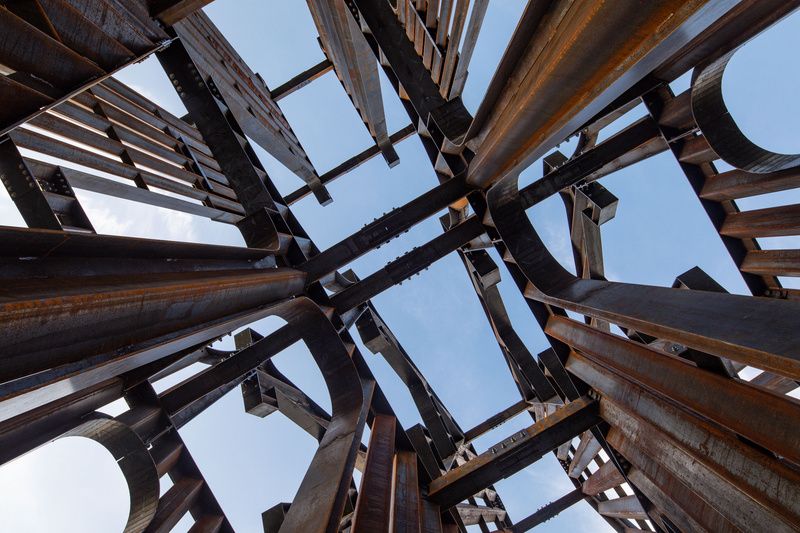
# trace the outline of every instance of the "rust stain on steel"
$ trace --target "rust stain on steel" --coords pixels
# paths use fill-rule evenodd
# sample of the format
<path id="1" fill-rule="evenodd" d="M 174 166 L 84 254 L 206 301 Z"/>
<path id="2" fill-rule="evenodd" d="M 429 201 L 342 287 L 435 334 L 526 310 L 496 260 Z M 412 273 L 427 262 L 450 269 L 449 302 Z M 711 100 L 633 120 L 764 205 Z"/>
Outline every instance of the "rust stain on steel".
<path id="1" fill-rule="evenodd" d="M 480 147 L 470 165 L 468 179 L 471 184 L 484 187 L 520 168 L 522 164 L 535 160 L 559 141 L 555 136 L 574 123 L 574 130 L 648 72 L 647 62 L 643 61 L 653 51 L 662 53 L 664 41 L 677 34 L 686 42 L 716 18 L 706 13 L 716 11 L 723 11 L 735 2 L 721 2 L 713 7 L 706 0 L 653 2 L 626 1 L 609 2 L 554 2 L 518 63 L 519 72 L 508 80 L 501 80 L 506 84 L 504 96 L 495 106 L 496 111 L 484 127 Z M 707 16 L 695 16 L 704 9 Z"/>
<path id="2" fill-rule="evenodd" d="M 278 410 L 315 437 L 319 445 L 292 502 L 270 503 L 263 517 L 267 533 L 363 531 L 454 533 L 474 524 L 499 531 L 524 531 L 584 500 L 615 530 L 714 531 L 791 531 L 800 523 L 800 404 L 785 394 L 798 389 L 800 291 L 782 286 L 780 277 L 800 273 L 800 250 L 761 250 L 757 239 L 800 232 L 800 207 L 792 204 L 741 212 L 737 199 L 797 188 L 797 158 L 756 149 L 730 120 L 719 89 L 726 64 L 738 47 L 800 6 L 800 0 L 529 1 L 474 120 L 459 96 L 488 2 L 351 0 L 340 0 L 335 8 L 309 0 L 327 59 L 271 91 L 200 8 L 210 0 L 131 0 L 123 2 L 4 2 L 0 20 L 0 100 L 10 103 L 0 113 L 0 179 L 28 228 L 0 228 L 0 463 L 76 431 L 101 441 L 115 454 L 132 490 L 128 531 L 167 531 L 189 516 L 193 531 L 234 531 L 178 430 L 240 384 L 248 412 L 264 417 Z M 370 300 L 454 251 L 460 256 L 520 395 L 507 408 L 465 432 Z M 618 199 L 597 180 L 666 151 L 671 152 L 753 297 L 730 294 L 697 267 L 678 275 L 670 288 L 605 280 L 601 229 L 614 215 Z M 393 145 L 416 132 L 439 184 L 321 252 L 288 206 L 310 192 L 324 205 L 331 200 L 325 187 L 381 152 L 391 167 L 398 161 Z M 319 177 L 276 99 L 299 90 L 332 69 L 367 125 L 375 143 Z M 248 248 L 98 235 L 74 188 L 227 223 L 240 232 Z M 528 517 L 513 523 L 493 483 L 519 472 L 552 450 L 575 488 Z M 113 70 L 152 53 L 156 54 L 188 113 L 181 119 L 111 77 Z M 541 240 L 525 210 L 558 193 L 566 208 L 577 275 L 563 267 Z M 444 209 L 441 234 L 362 279 L 345 267 Z M 383 356 L 411 393 L 422 422 L 405 431 L 351 334 L 354 324 L 367 349 Z M 486 250 L 493 246 L 550 344 L 535 357 L 517 334 L 498 290 L 501 270 Z M 270 359 L 302 340 L 325 381 L 331 404 L 330 415 L 273 365 Z M 283 199 L 248 140 L 258 143 L 307 184 Z M 377 73 L 380 68 L 407 113 L 410 125 L 387 137 Z M 536 422 L 482 452 L 472 440 L 526 410 Z M 208 366 L 158 394 L 152 384 L 198 363 Z M 520 190 L 518 172 L 545 155 L 544 176 Z M 643 101 L 645 114 L 600 143 L 600 135 Z M 256 320 L 277 315 L 287 323 L 269 336 L 258 333 Z M 243 327 L 233 352 L 211 348 L 212 342 Z M 122 397 L 130 408 L 114 419 L 96 410 Z M 668 84 L 694 68 L 690 89 L 676 97 Z M 577 133 L 579 147 L 570 155 L 546 152 Z M 720 157 L 738 168 L 719 175 L 714 164 Z M 171 477 L 173 487 L 159 497 L 158 480 Z M 358 491 L 352 481 L 355 467 L 365 472 Z M 372 428 L 369 447 L 360 442 L 367 422 Z M 745 364 L 762 372 L 746 383 Z"/>

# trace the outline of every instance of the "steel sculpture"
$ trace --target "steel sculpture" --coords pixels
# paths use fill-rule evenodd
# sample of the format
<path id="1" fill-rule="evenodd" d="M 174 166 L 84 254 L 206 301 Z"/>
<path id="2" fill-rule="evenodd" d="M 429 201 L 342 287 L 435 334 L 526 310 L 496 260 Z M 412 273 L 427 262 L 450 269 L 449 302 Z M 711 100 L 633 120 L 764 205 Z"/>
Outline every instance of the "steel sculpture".
<path id="1" fill-rule="evenodd" d="M 584 500 L 616 531 L 792 531 L 800 528 L 800 404 L 789 396 L 800 380 L 800 292 L 782 286 L 779 277 L 800 275 L 800 250 L 761 250 L 759 237 L 800 235 L 800 206 L 786 205 L 741 212 L 736 199 L 800 187 L 799 156 L 773 153 L 754 144 L 738 128 L 721 97 L 722 74 L 737 48 L 800 6 L 797 0 L 586 1 L 532 0 L 527 4 L 476 114 L 472 117 L 460 99 L 489 0 L 307 0 L 326 59 L 271 91 L 201 10 L 210 0 L 12 0 L 0 2 L 0 178 L 28 228 L 0 227 L 0 347 L 0 457 L 3 463 L 65 435 L 93 438 L 112 452 L 126 478 L 132 503 L 125 532 L 168 531 L 190 513 L 195 533 L 233 530 L 178 430 L 228 392 L 241 387 L 246 412 L 263 418 L 278 410 L 320 443 L 294 500 L 263 511 L 264 532 L 456 532 L 477 524 L 483 531 L 524 532 Z M 473 428 L 462 429 L 370 300 L 451 253 L 459 254 L 521 399 Z M 603 177 L 664 152 L 671 152 L 753 295 L 731 295 L 699 268 L 678 274 L 671 288 L 608 281 L 604 274 L 601 226 L 613 219 L 619 200 L 599 182 Z M 393 145 L 418 134 L 435 176 L 428 191 L 325 250 L 319 250 L 289 207 L 311 192 L 323 206 L 333 200 L 325 186 L 380 153 L 391 167 L 400 162 Z M 315 169 L 277 102 L 333 70 L 376 143 L 322 175 Z M 75 188 L 194 215 L 237 227 L 247 248 L 98 235 L 75 194 Z M 552 452 L 576 489 L 514 523 L 492 484 L 517 473 Z M 180 119 L 114 78 L 115 71 L 154 53 L 189 113 Z M 558 193 L 566 207 L 576 274 L 563 269 L 543 243 L 525 210 Z M 347 265 L 442 211 L 442 234 L 360 280 Z M 270 359 L 296 342 L 305 342 L 327 385 L 332 407 L 330 414 L 277 369 Z M 423 424 L 403 428 L 351 335 L 354 326 L 365 347 L 384 358 L 409 390 Z M 494 247 L 550 345 L 533 352 L 517 334 L 499 292 L 500 268 L 486 251 Z M 305 183 L 282 198 L 252 148 L 251 138 Z M 525 411 L 532 425 L 480 452 L 472 441 Z M 382 99 L 400 98 L 411 124 L 389 136 Z M 158 394 L 151 384 L 197 362 L 207 367 Z M 643 101 L 645 114 L 600 143 L 600 132 Z M 247 326 L 273 314 L 287 324 L 265 337 Z M 542 157 L 543 177 L 520 189 L 519 173 Z M 122 397 L 129 409 L 113 419 L 96 410 Z M 668 84 L 691 70 L 691 89 L 675 96 Z M 236 330 L 236 350 L 215 350 L 210 344 Z M 569 156 L 554 149 L 574 135 L 579 147 Z M 397 94 L 380 94 L 379 68 Z M 174 484 L 159 497 L 157 480 L 167 474 Z M 717 159 L 736 168 L 720 174 Z M 360 442 L 366 424 L 371 430 L 367 446 Z M 359 488 L 353 481 L 354 468 L 363 473 Z"/>

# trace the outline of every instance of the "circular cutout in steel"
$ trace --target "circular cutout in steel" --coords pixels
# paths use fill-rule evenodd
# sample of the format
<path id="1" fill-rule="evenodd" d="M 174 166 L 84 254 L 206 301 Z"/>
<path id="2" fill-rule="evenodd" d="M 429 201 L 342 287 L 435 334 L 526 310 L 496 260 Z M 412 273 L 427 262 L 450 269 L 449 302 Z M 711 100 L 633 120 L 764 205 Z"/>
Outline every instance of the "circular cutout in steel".
<path id="1" fill-rule="evenodd" d="M 157 470 L 150 454 L 140 437 L 128 426 L 112 418 L 108 418 L 96 412 L 92 417 L 63 434 L 59 438 L 74 436 L 88 438 L 102 445 L 112 454 L 124 476 L 128 487 L 130 498 L 130 510 L 124 533 L 140 533 L 148 526 L 155 514 L 158 504 L 160 488 Z"/>
<path id="2" fill-rule="evenodd" d="M 707 64 L 699 66 L 694 71 L 691 92 L 692 111 L 696 122 L 710 146 L 722 160 L 739 169 L 756 173 L 770 173 L 800 166 L 800 154 L 783 154 L 764 149 L 751 141 L 739 128 L 725 104 L 722 89 L 723 73 L 736 49 Z"/>

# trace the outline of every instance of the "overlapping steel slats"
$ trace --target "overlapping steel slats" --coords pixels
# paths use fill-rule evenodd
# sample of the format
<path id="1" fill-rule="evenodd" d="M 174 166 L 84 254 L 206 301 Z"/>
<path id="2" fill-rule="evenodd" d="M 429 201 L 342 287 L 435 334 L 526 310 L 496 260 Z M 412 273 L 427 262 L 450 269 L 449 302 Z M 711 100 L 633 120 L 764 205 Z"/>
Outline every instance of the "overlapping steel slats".
<path id="1" fill-rule="evenodd" d="M 790 529 L 796 524 L 798 441 L 791 431 L 798 416 L 796 403 L 781 396 L 797 387 L 796 327 L 800 316 L 792 290 L 783 289 L 775 276 L 797 272 L 795 250 L 759 251 L 757 238 L 795 233 L 795 205 L 739 214 L 732 200 L 759 192 L 794 188 L 795 168 L 740 169 L 717 177 L 712 161 L 729 153 L 713 122 L 686 113 L 694 94 L 666 99 L 662 82 L 731 50 L 790 11 L 792 2 L 768 10 L 767 2 L 695 2 L 666 17 L 661 5 L 633 14 L 642 27 L 663 22 L 638 50 L 647 61 L 634 64 L 621 55 L 617 86 L 605 78 L 581 78 L 598 98 L 564 109 L 562 134 L 583 133 L 575 155 L 547 157 L 544 178 L 519 191 L 513 173 L 484 193 L 470 192 L 464 181 L 491 168 L 489 182 L 504 176 L 542 146 L 521 156 L 514 135 L 493 147 L 459 151 L 468 122 L 456 103 L 441 107 L 441 97 L 457 91 L 462 64 L 447 61 L 460 39 L 451 36 L 442 60 L 443 78 L 455 77 L 454 87 L 435 97 L 428 82 L 406 85 L 425 65 L 425 32 L 437 26 L 434 15 L 468 3 L 424 1 L 388 3 L 341 2 L 350 33 L 359 28 L 405 105 L 440 180 L 453 179 L 320 255 L 254 156 L 228 100 L 208 78 L 192 86 L 197 69 L 182 43 L 160 54 L 198 130 L 111 79 L 12 131 L 2 147 L 4 182 L 29 226 L 51 230 L 6 230 L 0 274 L 14 283 L 7 304 L 13 312 L 15 297 L 61 302 L 60 306 L 22 305 L 53 314 L 81 294 L 131 295 L 193 310 L 187 323 L 118 307 L 126 331 L 104 331 L 91 338 L 62 336 L 59 351 L 44 359 L 17 356 L 0 367 L 7 418 L 0 426 L 5 460 L 76 428 L 99 407 L 123 394 L 132 408 L 117 419 L 150 449 L 138 473 L 170 474 L 175 485 L 158 500 L 134 509 L 128 530 L 168 530 L 190 511 L 196 532 L 232 529 L 176 430 L 241 382 L 254 413 L 282 409 L 317 436 L 321 446 L 292 505 L 282 504 L 265 513 L 265 530 L 359 530 L 381 519 L 396 530 L 453 531 L 475 524 L 522 532 L 584 499 L 614 528 L 664 531 Z M 346 329 L 375 311 L 368 299 L 458 248 L 492 324 L 524 400 L 464 434 L 422 377 L 406 380 L 426 424 L 404 432 Z M 691 181 L 723 239 L 739 239 L 747 253 L 728 248 L 742 272 L 764 282 L 766 291 L 750 283 L 759 298 L 730 295 L 694 269 L 678 276 L 672 288 L 648 287 L 605 281 L 598 227 L 610 219 L 608 197 L 593 180 L 670 148 L 683 167 L 702 167 L 705 180 Z M 97 236 L 71 187 L 83 188 L 237 224 L 251 248 L 245 249 Z M 519 471 L 551 448 L 577 489 L 513 526 L 490 482 Z M 442 236 L 364 280 L 335 270 L 446 206 L 452 208 Z M 506 78 L 518 66 L 525 39 L 550 32 L 543 20 L 586 14 L 591 36 L 618 45 L 630 36 L 600 32 L 617 26 L 599 16 L 602 6 L 542 2 L 528 7 L 499 71 Z M 494 245 L 553 348 L 530 357 L 506 319 L 483 248 Z M 335 408 L 329 416 L 283 378 L 270 373 L 269 357 L 300 338 L 308 344 L 327 382 Z M 578 276 L 572 276 L 553 260 L 524 213 L 526 208 L 560 191 L 569 211 Z M 207 348 L 220 335 L 273 312 L 288 319 L 285 328 L 262 339 L 252 333 L 230 354 Z M 525 435 L 513 435 L 480 455 L 468 440 L 526 408 L 537 421 Z M 124 13 L 140 24 L 182 16 L 205 2 L 130 5 Z M 652 114 L 597 145 L 597 134 L 644 96 Z M 148 382 L 200 360 L 213 365 L 158 396 Z M 365 423 L 373 427 L 360 497 L 350 478 L 362 449 L 357 441 Z M 492 87 L 473 127 L 485 129 L 505 104 L 500 87 Z M 418 370 L 380 320 L 378 335 L 403 353 L 395 371 Z M 70 167 L 71 163 L 134 182 L 132 186 Z M 59 164 L 38 162 L 19 151 L 30 150 L 61 159 Z M 763 371 L 748 383 L 735 378 L 746 364 Z M 22 348 L 33 349 L 42 341 L 36 328 L 22 328 L 32 337 Z M 580 49 L 556 64 L 580 67 Z M 585 315 L 585 324 L 565 317 L 565 309 Z M 727 202 L 722 219 L 709 202 Z M 41 13 L 17 12 L 41 25 Z M 261 387 L 261 377 L 276 388 L 275 397 Z M 154 191 L 150 187 L 184 195 L 185 200 Z M 520 99 L 523 117 L 532 110 Z M 476 213 L 470 218 L 465 196 Z M 51 279 L 24 280 L 30 274 Z"/>
<path id="2" fill-rule="evenodd" d="M 118 69 L 142 59 L 169 42 L 169 38 L 157 21 L 149 17 L 147 3 L 143 0 L 124 2 L 116 0 L 100 0 L 93 2 L 82 0 L 33 0 L 26 2 L 4 2 L 0 9 L 0 98 L 4 103 L 0 112 L 0 136 L 32 117 L 108 77 Z"/>
<path id="3" fill-rule="evenodd" d="M 177 23 L 174 28 L 196 65 L 204 80 L 211 80 L 224 98 L 225 103 L 243 131 L 247 135 L 308 184 L 321 203 L 327 203 L 330 199 L 314 167 L 279 107 L 272 99 L 263 79 L 249 67 L 215 25 L 201 10 Z"/>
<path id="4" fill-rule="evenodd" d="M 315 0 L 308 0 L 308 6 L 319 34 L 322 47 L 331 62 L 340 81 L 388 165 L 393 168 L 400 160 L 388 136 L 386 121 L 376 58 L 371 53 L 362 33 L 358 22 L 354 20 L 344 2 L 330 2 Z"/>

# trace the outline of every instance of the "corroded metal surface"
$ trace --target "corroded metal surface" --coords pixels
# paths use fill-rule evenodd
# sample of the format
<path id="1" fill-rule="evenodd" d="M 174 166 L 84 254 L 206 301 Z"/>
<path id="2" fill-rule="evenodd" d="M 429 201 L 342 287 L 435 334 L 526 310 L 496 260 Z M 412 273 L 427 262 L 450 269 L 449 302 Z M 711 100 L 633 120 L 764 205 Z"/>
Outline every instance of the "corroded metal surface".
<path id="1" fill-rule="evenodd" d="M 800 187 L 798 157 L 764 151 L 746 138 L 728 113 L 721 90 L 723 71 L 738 47 L 797 8 L 798 1 L 580 2 L 561 0 L 529 2 L 474 118 L 460 99 L 488 0 L 308 0 L 326 59 L 271 91 L 201 10 L 208 0 L 34 0 L 0 5 L 0 178 L 28 228 L 0 228 L 0 463 L 64 436 L 92 437 L 113 453 L 128 484 L 132 504 L 125 532 L 168 531 L 189 514 L 196 532 L 234 530 L 178 431 L 224 395 L 241 386 L 246 412 L 262 418 L 279 411 L 315 438 L 319 446 L 292 502 L 276 503 L 262 515 L 265 531 L 396 531 L 449 533 L 477 525 L 484 531 L 524 532 L 584 500 L 616 531 L 792 531 L 800 521 L 800 405 L 791 397 L 800 380 L 800 293 L 782 286 L 781 277 L 800 275 L 800 250 L 760 248 L 759 238 L 800 235 L 800 209 L 794 204 L 742 212 L 736 200 Z M 456 251 L 481 305 L 519 394 L 517 402 L 464 431 L 370 300 Z M 697 266 L 679 274 L 668 288 L 606 280 L 602 234 L 620 204 L 602 178 L 665 152 L 672 154 L 752 296 L 730 294 Z M 311 192 L 324 205 L 332 200 L 324 186 L 381 153 L 391 166 L 399 162 L 393 146 L 415 133 L 431 162 L 430 190 L 321 252 L 288 207 Z M 276 102 L 333 70 L 376 143 L 320 176 Z M 238 229 L 247 247 L 98 235 L 75 189 L 194 215 Z M 575 489 L 514 523 L 493 484 L 528 467 L 551 451 Z M 155 53 L 188 113 L 181 119 L 111 76 L 117 69 Z M 444 209 L 441 234 L 362 279 L 344 268 Z M 575 273 L 563 267 L 541 240 L 526 210 L 557 194 L 565 205 Z M 277 369 L 271 359 L 297 342 L 305 343 L 327 386 L 332 405 L 329 413 Z M 367 349 L 384 357 L 410 394 L 423 423 L 404 429 L 351 335 L 353 325 Z M 549 344 L 529 348 L 517 332 L 500 294 L 501 269 L 487 250 L 493 247 Z M 249 142 L 252 138 L 305 183 L 283 199 Z M 475 449 L 475 439 L 524 412 L 533 423 L 486 450 Z M 398 96 L 411 124 L 388 136 L 382 100 Z M 157 394 L 153 383 L 200 363 L 206 367 Z M 520 188 L 519 172 L 543 156 L 543 176 Z M 100 408 L 123 397 L 129 408 L 114 419 L 97 413 Z M 252 324 L 271 315 L 287 323 L 267 336 Z M 693 70 L 690 89 L 676 96 L 668 84 Z M 572 135 L 579 139 L 572 155 L 551 150 Z M 212 343 L 234 332 L 236 350 L 218 350 Z M 379 69 L 383 71 L 395 95 L 380 94 Z M 643 116 L 615 126 L 642 102 Z M 158 481 L 166 475 L 173 485 L 159 498 Z M 364 473 L 359 488 L 353 480 L 354 468 Z M 719 159 L 735 168 L 718 172 Z"/>

